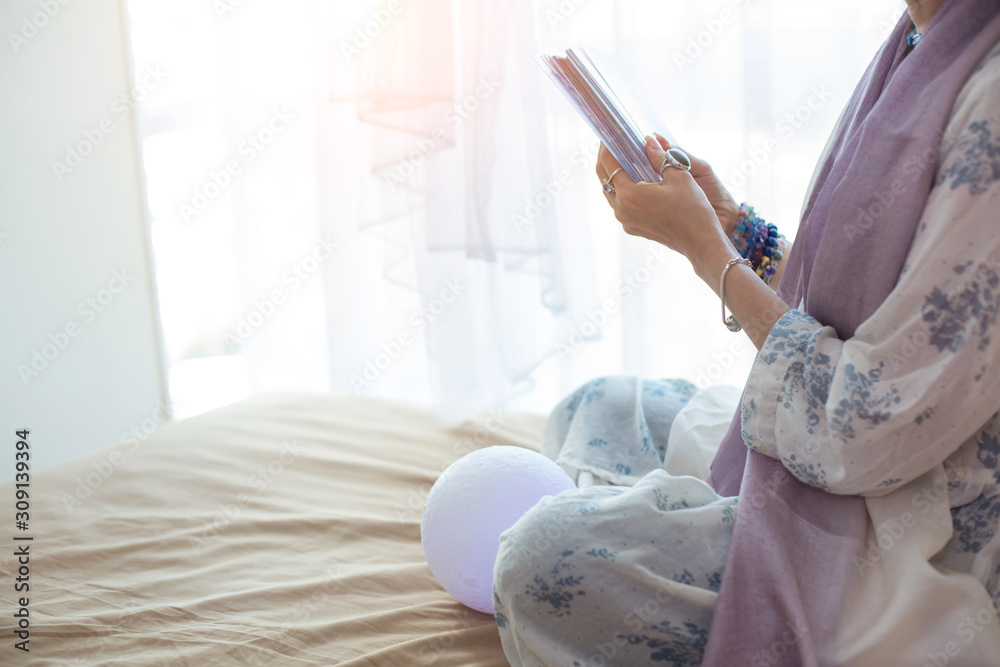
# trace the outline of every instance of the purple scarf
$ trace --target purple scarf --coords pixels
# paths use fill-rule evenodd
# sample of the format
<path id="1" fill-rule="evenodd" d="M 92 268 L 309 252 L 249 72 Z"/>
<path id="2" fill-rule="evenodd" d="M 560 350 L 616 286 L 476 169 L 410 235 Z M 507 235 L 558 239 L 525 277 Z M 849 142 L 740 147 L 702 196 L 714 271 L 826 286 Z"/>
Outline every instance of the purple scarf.
<path id="1" fill-rule="evenodd" d="M 870 65 L 849 102 L 812 187 L 778 294 L 793 309 L 804 299 L 804 312 L 835 329 L 844 341 L 880 306 L 897 282 L 932 185 L 940 143 L 959 92 L 980 61 L 1000 39 L 1000 3 L 995 0 L 945 0 L 916 49 L 909 48 L 905 38 L 912 24 L 906 12 Z M 739 495 L 738 511 L 703 665 L 713 667 L 760 664 L 817 667 L 817 649 L 833 639 L 853 568 L 851 558 L 862 550 L 869 516 L 862 497 L 833 495 L 799 482 L 777 460 L 747 449 L 740 434 L 740 415 L 738 411 L 712 465 L 711 484 L 723 496 Z"/>

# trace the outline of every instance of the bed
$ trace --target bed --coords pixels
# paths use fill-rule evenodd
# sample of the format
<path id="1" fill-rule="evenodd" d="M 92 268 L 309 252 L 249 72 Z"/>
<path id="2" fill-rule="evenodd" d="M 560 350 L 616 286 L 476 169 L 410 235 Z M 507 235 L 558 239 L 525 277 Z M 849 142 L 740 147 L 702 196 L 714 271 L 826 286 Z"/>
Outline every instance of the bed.
<path id="1" fill-rule="evenodd" d="M 459 425 L 438 422 L 429 411 L 409 404 L 366 398 L 287 394 L 262 396 L 193 418 L 164 425 L 147 437 L 126 439 L 97 453 L 32 474 L 30 531 L 35 540 L 6 543 L 30 546 L 30 593 L 15 593 L 12 584 L 19 566 L 11 548 L 4 548 L 0 563 L 4 664 L 59 665 L 466 665 L 506 665 L 493 617 L 466 608 L 448 595 L 434 579 L 423 557 L 419 529 L 423 499 L 439 472 L 467 451 L 494 443 L 537 448 L 545 418 L 538 415 L 487 414 Z M 11 612 L 20 596 L 29 596 L 30 654 L 17 651 Z M 6 525 L 13 526 L 13 481 L 0 487 Z"/>

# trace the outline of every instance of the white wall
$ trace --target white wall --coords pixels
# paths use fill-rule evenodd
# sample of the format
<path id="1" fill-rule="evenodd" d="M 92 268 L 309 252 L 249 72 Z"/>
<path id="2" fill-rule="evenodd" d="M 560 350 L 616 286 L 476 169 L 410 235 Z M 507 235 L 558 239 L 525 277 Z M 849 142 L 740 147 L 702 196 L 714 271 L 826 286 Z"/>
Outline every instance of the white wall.
<path id="1" fill-rule="evenodd" d="M 163 416 L 159 407 L 166 395 L 133 118 L 120 98 L 131 90 L 122 7 L 118 0 L 5 0 L 0 5 L 0 227 L 0 482 L 13 479 L 15 429 L 30 428 L 33 472 L 121 441 L 124 432 Z M 66 162 L 67 146 L 86 143 L 88 135 L 100 144 L 69 173 L 57 174 L 52 162 Z M 23 379 L 21 374 L 32 368 L 33 358 L 38 372 Z M 127 285 L 114 277 L 124 271 Z"/>

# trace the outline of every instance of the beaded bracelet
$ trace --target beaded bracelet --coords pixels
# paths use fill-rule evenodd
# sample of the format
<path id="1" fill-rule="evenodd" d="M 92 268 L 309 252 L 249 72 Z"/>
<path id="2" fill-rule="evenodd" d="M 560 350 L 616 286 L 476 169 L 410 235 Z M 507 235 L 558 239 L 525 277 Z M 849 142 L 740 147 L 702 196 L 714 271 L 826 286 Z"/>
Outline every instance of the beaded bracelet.
<path id="1" fill-rule="evenodd" d="M 756 269 L 756 273 L 769 285 L 772 278 L 777 272 L 777 265 L 783 257 L 787 246 L 785 238 L 780 235 L 768 238 L 769 245 L 762 250 L 763 256 L 760 263 Z M 769 242 L 773 239 L 775 242 L 772 244 Z"/>
<path id="2" fill-rule="evenodd" d="M 769 285 L 772 277 L 777 273 L 777 265 L 783 257 L 787 247 L 787 242 L 784 236 L 779 233 L 776 225 L 767 223 L 757 215 L 753 208 L 745 202 L 741 204 L 737 219 L 737 225 L 731 240 L 734 246 L 741 256 L 751 262 L 751 267 L 764 282 Z"/>
<path id="3" fill-rule="evenodd" d="M 750 249 L 751 239 L 756 231 L 757 219 L 752 208 L 745 202 L 741 204 L 737 219 L 737 225 L 731 240 L 734 246 L 741 256 L 745 259 Z"/>
<path id="4" fill-rule="evenodd" d="M 722 321 L 730 331 L 739 332 L 742 327 L 732 314 L 727 317 L 725 302 L 725 277 L 734 264 L 743 264 L 750 267 L 768 286 L 777 271 L 777 265 L 782 260 L 787 249 L 787 240 L 779 233 L 776 225 L 767 223 L 757 215 L 753 208 L 745 202 L 740 205 L 737 222 L 731 241 L 740 255 L 740 259 L 730 259 L 722 273 L 720 281 L 720 299 L 722 303 Z"/>

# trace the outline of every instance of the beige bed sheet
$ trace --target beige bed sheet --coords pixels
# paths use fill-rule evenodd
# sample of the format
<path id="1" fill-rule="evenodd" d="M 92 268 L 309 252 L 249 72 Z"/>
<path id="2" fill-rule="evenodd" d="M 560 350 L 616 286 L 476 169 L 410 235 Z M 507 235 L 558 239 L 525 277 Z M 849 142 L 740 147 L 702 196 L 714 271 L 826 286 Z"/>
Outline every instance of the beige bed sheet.
<path id="1" fill-rule="evenodd" d="M 431 483 L 446 466 L 467 451 L 489 444 L 511 444 L 537 449 L 544 420 L 542 416 L 492 414 L 457 425 L 442 424 L 426 410 L 406 404 L 372 399 L 294 394 L 258 397 L 214 412 L 161 427 L 145 442 L 125 444 L 31 475 L 30 654 L 15 650 L 12 617 L 17 564 L 11 546 L 0 559 L 1 663 L 41 665 L 366 665 L 506 665 L 493 617 L 465 608 L 436 583 L 424 559 L 418 533 L 422 504 Z M 0 487 L 4 525 L 13 526 L 13 482 Z"/>

